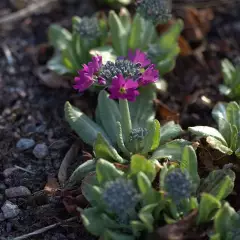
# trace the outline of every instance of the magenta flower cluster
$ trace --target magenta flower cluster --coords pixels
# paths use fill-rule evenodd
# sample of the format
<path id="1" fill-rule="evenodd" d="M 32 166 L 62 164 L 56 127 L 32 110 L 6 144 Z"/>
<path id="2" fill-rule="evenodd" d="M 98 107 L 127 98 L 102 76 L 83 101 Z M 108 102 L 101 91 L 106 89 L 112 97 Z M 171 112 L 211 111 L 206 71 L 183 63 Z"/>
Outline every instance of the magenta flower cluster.
<path id="1" fill-rule="evenodd" d="M 82 92 L 84 91 L 94 84 L 104 86 L 109 89 L 111 99 L 126 99 L 129 101 L 134 101 L 139 94 L 139 87 L 148 85 L 157 81 L 159 77 L 159 72 L 155 69 L 155 65 L 147 58 L 146 54 L 139 50 L 134 51 L 129 51 L 128 56 L 126 59 L 122 57 L 118 58 L 115 63 L 109 61 L 104 65 L 102 62 L 102 56 L 94 56 L 91 62 L 83 65 L 83 69 L 79 70 L 78 73 L 79 74 L 75 79 L 75 83 L 74 88 Z"/>

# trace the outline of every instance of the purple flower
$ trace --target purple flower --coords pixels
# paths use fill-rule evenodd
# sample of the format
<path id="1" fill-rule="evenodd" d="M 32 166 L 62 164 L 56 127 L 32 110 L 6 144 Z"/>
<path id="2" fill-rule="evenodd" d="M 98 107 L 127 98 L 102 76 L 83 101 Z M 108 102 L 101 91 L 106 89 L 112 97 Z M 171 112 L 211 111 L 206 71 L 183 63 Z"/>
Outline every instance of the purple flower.
<path id="1" fill-rule="evenodd" d="M 128 54 L 128 58 L 131 62 L 136 63 L 140 63 L 142 68 L 143 68 L 149 65 L 151 62 L 147 57 L 147 55 L 139 50 L 138 48 L 135 52 L 135 53 L 131 50 L 129 50 Z"/>
<path id="2" fill-rule="evenodd" d="M 93 60 L 86 65 L 86 64 L 83 65 L 83 69 L 78 71 L 79 76 L 74 78 L 75 84 L 73 87 L 81 92 L 85 90 L 91 86 L 94 82 L 94 75 L 97 74 L 100 69 L 102 65 L 102 57 L 100 56 L 96 56 L 92 57 L 92 59 Z M 103 83 L 103 81 L 101 79 L 99 82 Z"/>
<path id="3" fill-rule="evenodd" d="M 142 75 L 138 80 L 138 82 L 140 86 L 144 86 L 148 84 L 153 83 L 157 81 L 159 77 L 159 73 L 158 70 L 155 69 L 155 65 L 153 64 L 152 64 L 142 73 Z"/>
<path id="4" fill-rule="evenodd" d="M 109 88 L 110 94 L 110 98 L 113 99 L 126 99 L 129 101 L 135 101 L 137 96 L 139 95 L 139 91 L 137 90 L 138 86 L 138 84 L 137 82 L 132 80 L 133 79 L 124 79 L 124 78 L 120 73 L 118 76 L 113 78 L 111 86 Z"/>

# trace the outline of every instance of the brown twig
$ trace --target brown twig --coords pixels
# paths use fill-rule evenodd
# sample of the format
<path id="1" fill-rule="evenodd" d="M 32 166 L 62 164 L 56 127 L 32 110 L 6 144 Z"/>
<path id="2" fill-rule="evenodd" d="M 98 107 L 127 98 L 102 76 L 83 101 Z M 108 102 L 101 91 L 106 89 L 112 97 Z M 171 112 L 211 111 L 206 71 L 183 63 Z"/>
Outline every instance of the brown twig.
<path id="1" fill-rule="evenodd" d="M 19 21 L 23 18 L 30 16 L 30 15 L 40 11 L 44 8 L 50 7 L 48 6 L 55 3 L 57 3 L 58 0 L 43 0 L 36 3 L 30 5 L 23 9 L 9 15 L 4 16 L 0 18 L 0 26 L 6 24 L 8 24 L 14 22 Z"/>
<path id="2" fill-rule="evenodd" d="M 62 221 L 58 223 L 53 224 L 37 230 L 33 232 L 26 234 L 23 235 L 12 239 L 15 240 L 20 240 L 27 239 L 27 238 L 41 234 L 49 230 L 66 223 L 71 222 L 78 219 L 78 217 L 74 217 L 70 218 L 66 220 Z"/>

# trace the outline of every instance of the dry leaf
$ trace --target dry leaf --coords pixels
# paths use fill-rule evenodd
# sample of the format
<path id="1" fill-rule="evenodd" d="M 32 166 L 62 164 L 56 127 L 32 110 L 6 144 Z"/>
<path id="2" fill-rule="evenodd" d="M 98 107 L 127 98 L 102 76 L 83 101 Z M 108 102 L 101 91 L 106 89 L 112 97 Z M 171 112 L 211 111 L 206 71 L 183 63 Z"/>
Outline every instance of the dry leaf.
<path id="1" fill-rule="evenodd" d="M 56 193 L 59 189 L 59 187 L 60 187 L 58 182 L 56 178 L 51 176 L 48 176 L 48 180 L 47 183 L 44 188 L 44 192 L 48 194 L 49 195 L 55 195 Z"/>
<path id="2" fill-rule="evenodd" d="M 185 56 L 191 55 L 193 53 L 192 49 L 189 44 L 183 36 L 180 36 L 178 40 L 179 45 L 180 49 L 180 55 Z"/>
<path id="3" fill-rule="evenodd" d="M 40 66 L 36 68 L 35 71 L 36 77 L 37 75 L 40 81 L 40 82 L 48 87 L 53 88 L 61 88 L 59 87 L 67 88 L 71 88 L 71 85 L 69 81 L 68 82 L 69 78 L 68 77 L 60 76 L 53 72 L 48 70 L 45 66 Z"/>
<path id="4" fill-rule="evenodd" d="M 171 239 L 178 240 L 190 239 L 194 240 L 201 239 L 199 235 L 195 234 L 194 233 L 194 238 L 185 238 L 185 235 L 187 232 L 191 232 L 192 230 L 193 225 L 195 225 L 196 219 L 198 212 L 197 210 L 193 210 L 189 215 L 185 217 L 181 220 L 173 224 L 169 224 L 159 228 L 156 231 L 149 235 L 148 239 L 151 240 L 167 240 Z"/>
<path id="5" fill-rule="evenodd" d="M 155 99 L 155 104 L 157 112 L 157 114 L 158 118 L 162 119 L 167 122 L 168 121 L 173 121 L 177 123 L 179 123 L 179 113 L 172 110 L 166 105 L 161 102 L 161 101 L 157 99 L 156 101 Z"/>
<path id="6" fill-rule="evenodd" d="M 66 154 L 61 164 L 58 174 L 58 179 L 62 187 L 67 180 L 67 170 L 69 166 L 76 158 L 79 151 L 80 147 L 79 141 L 76 141 L 71 147 L 69 150 Z"/>
<path id="7" fill-rule="evenodd" d="M 187 41 L 194 41 L 192 42 L 198 41 L 202 41 L 206 35 L 209 31 L 211 26 L 211 20 L 213 19 L 214 15 L 212 10 L 210 9 L 203 9 L 199 10 L 195 8 L 192 7 L 188 7 L 184 9 L 183 19 L 185 28 L 183 32 L 184 36 L 186 37 Z"/>

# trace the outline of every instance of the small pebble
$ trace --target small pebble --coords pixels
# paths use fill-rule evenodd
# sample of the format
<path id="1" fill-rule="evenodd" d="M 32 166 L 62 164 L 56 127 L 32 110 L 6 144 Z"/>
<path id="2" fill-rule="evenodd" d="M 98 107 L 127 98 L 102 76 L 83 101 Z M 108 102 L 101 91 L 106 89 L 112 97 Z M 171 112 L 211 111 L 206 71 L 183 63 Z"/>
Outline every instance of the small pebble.
<path id="1" fill-rule="evenodd" d="M 23 197 L 25 197 L 31 195 L 31 193 L 29 189 L 24 186 L 19 186 L 17 187 L 12 187 L 5 190 L 5 194 L 7 198 Z"/>
<path id="2" fill-rule="evenodd" d="M 47 148 L 46 144 L 42 143 L 44 144 L 37 144 L 33 150 L 33 153 L 36 158 L 40 159 L 44 158 L 49 154 L 48 147 Z"/>
<path id="3" fill-rule="evenodd" d="M 21 138 L 17 143 L 16 146 L 18 150 L 23 151 L 31 148 L 35 145 L 35 141 L 32 139 L 25 138 Z"/>
<path id="4" fill-rule="evenodd" d="M 18 169 L 13 167 L 12 168 L 8 168 L 3 171 L 3 174 L 5 178 L 10 177 L 8 176 L 12 175 L 12 173 L 16 170 Z"/>
<path id="5" fill-rule="evenodd" d="M 0 192 L 5 191 L 6 187 L 7 186 L 3 183 L 0 183 Z"/>
<path id="6" fill-rule="evenodd" d="M 18 206 L 7 200 L 1 208 L 1 209 L 3 213 L 4 218 L 7 219 L 13 218 L 17 216 L 18 216 L 18 215 L 21 211 L 18 207 Z"/>
<path id="7" fill-rule="evenodd" d="M 5 220 L 4 216 L 2 212 L 0 212 L 0 222 L 4 221 Z"/>

